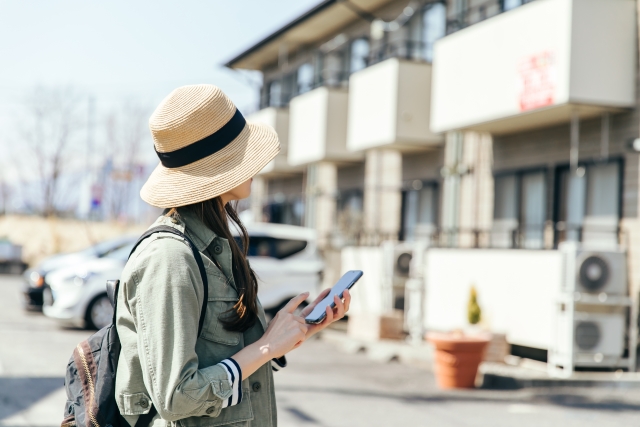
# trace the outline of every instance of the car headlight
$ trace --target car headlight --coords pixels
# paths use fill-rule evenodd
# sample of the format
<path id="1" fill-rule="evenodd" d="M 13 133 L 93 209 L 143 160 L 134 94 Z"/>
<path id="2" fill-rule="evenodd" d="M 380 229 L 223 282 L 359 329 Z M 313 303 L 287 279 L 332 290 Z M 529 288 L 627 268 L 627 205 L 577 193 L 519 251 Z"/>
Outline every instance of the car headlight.
<path id="1" fill-rule="evenodd" d="M 30 275 L 29 276 L 31 286 L 36 288 L 41 287 L 44 285 L 44 278 L 40 273 L 36 271 L 32 271 Z"/>
<path id="2" fill-rule="evenodd" d="M 76 274 L 76 275 L 73 279 L 73 283 L 77 286 L 82 286 L 86 284 L 91 277 L 95 275 L 95 273 L 91 272 L 83 272 Z"/>

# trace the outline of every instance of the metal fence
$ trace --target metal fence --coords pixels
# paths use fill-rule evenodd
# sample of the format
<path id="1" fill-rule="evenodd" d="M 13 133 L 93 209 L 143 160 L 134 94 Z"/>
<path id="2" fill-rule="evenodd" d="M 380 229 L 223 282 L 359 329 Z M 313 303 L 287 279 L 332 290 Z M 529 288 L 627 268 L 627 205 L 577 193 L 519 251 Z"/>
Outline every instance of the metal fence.
<path id="1" fill-rule="evenodd" d="M 482 3 L 463 9 L 459 12 L 452 15 L 447 19 L 446 26 L 446 33 L 450 34 L 480 22 L 524 4 L 531 2 L 535 0 L 524 0 L 512 2 L 508 0 L 489 0 Z"/>
<path id="2" fill-rule="evenodd" d="M 626 236 L 618 221 L 613 219 L 606 224 L 597 224 L 589 223 L 573 224 L 562 221 L 547 221 L 542 224 L 522 224 L 515 220 L 507 221 L 495 219 L 491 227 L 487 229 L 456 227 L 442 227 L 430 224 L 419 224 L 410 241 L 423 241 L 428 247 L 455 248 L 531 249 L 553 249 L 565 241 L 574 241 L 611 247 L 626 243 Z M 342 191 L 335 196 L 336 207 L 332 230 L 328 231 L 327 241 L 334 247 L 361 245 L 376 245 L 386 240 L 401 240 L 404 233 L 390 234 L 366 229 L 363 208 L 363 197 L 362 190 Z M 269 196 L 261 206 L 262 220 L 266 222 L 305 226 L 305 212 L 307 195 L 303 193 L 290 195 L 278 194 Z M 240 211 L 250 209 L 251 205 L 245 200 L 238 207 Z"/>

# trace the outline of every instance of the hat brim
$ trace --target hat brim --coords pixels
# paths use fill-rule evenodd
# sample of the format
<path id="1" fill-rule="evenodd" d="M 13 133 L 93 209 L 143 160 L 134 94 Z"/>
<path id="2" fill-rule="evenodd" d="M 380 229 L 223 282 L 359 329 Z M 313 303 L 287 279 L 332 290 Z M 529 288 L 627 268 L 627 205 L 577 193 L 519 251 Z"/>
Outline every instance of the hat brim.
<path id="1" fill-rule="evenodd" d="M 178 207 L 200 202 L 214 198 L 238 186 L 260 172 L 280 151 L 280 145 L 277 133 L 270 127 L 263 124 L 247 123 L 244 129 L 231 143 L 221 150 L 209 156 L 188 165 L 177 168 L 167 168 L 161 164 L 158 165 L 140 191 L 140 195 L 143 200 L 151 205 L 162 208 Z"/>

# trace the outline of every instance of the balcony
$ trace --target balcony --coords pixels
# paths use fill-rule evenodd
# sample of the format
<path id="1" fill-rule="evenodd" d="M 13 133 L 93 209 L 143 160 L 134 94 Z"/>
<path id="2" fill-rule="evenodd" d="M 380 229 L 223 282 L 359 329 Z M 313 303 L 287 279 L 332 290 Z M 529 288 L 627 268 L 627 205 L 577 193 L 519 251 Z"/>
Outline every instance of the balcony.
<path id="1" fill-rule="evenodd" d="M 247 120 L 251 122 L 265 124 L 271 126 L 277 133 L 280 141 L 281 147 L 280 153 L 259 173 L 266 176 L 276 176 L 282 174 L 292 173 L 301 171 L 301 169 L 292 166 L 287 162 L 288 144 L 289 122 L 289 109 L 270 107 L 261 110 L 248 116 Z"/>
<path id="2" fill-rule="evenodd" d="M 435 146 L 442 144 L 443 140 L 442 136 L 432 133 L 429 127 L 431 92 L 431 64 L 391 58 L 353 74 L 349 82 L 349 107 L 347 147 L 353 151 L 383 147 L 392 147 L 400 149 Z"/>
<path id="3" fill-rule="evenodd" d="M 502 134 L 568 122 L 575 111 L 584 119 L 605 113 L 620 111 L 635 106 L 636 42 L 636 17 L 635 0 L 537 0 L 469 27 L 443 38 L 435 43 L 433 78 L 433 102 L 431 112 L 431 129 L 435 132 L 467 129 Z"/>
<path id="4" fill-rule="evenodd" d="M 288 158 L 289 165 L 300 166 L 322 161 L 354 161 L 363 159 L 362 154 L 348 151 L 346 147 L 348 90 L 344 89 L 325 87 L 321 87 L 291 99 L 290 108 L 289 143 Z"/>

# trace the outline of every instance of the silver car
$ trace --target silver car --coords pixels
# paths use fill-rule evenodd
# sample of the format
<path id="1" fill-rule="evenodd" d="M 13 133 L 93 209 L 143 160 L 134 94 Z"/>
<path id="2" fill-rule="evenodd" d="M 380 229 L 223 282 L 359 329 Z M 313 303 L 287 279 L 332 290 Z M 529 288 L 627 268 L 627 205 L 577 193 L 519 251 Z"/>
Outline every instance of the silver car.
<path id="1" fill-rule="evenodd" d="M 254 223 L 246 225 L 250 240 L 248 251 L 248 259 L 259 280 L 259 298 L 268 314 L 273 315 L 291 298 L 303 292 L 310 292 L 310 299 L 315 298 L 319 291 L 324 264 L 317 250 L 315 231 L 308 228 L 286 225 L 263 223 Z M 92 328 L 101 328 L 109 324 L 114 314 L 106 295 L 105 286 L 107 280 L 119 278 L 126 262 L 133 244 L 130 244 L 101 258 L 80 263 L 74 266 L 60 269 L 47 274 L 46 280 L 49 285 L 45 293 L 44 314 L 68 326 Z"/>

